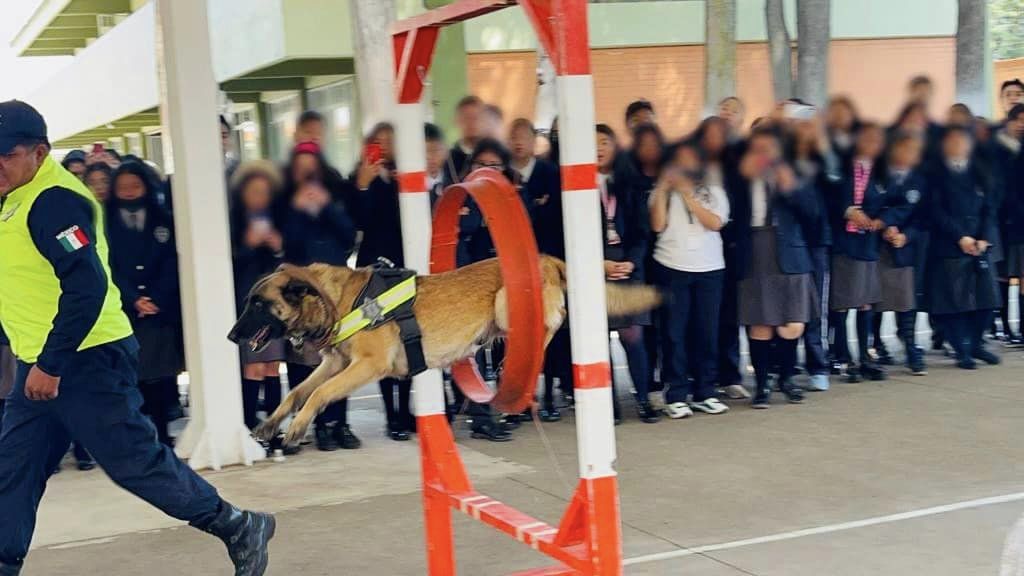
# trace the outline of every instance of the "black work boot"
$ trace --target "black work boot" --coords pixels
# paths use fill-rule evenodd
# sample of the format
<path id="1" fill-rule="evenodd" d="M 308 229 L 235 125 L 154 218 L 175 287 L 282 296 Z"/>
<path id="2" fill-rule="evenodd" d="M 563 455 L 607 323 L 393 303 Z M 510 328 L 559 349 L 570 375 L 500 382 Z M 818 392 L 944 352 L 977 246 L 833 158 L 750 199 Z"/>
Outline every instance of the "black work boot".
<path id="1" fill-rule="evenodd" d="M 8 564 L 0 563 L 0 576 L 18 576 L 21 570 L 22 566 L 21 564 Z"/>
<path id="2" fill-rule="evenodd" d="M 216 517 L 209 525 L 200 529 L 215 536 L 225 542 L 230 557 L 235 567 L 235 576 L 264 576 L 268 563 L 268 544 L 275 534 L 276 524 L 275 518 L 269 514 L 241 510 L 222 500 L 221 508 Z"/>

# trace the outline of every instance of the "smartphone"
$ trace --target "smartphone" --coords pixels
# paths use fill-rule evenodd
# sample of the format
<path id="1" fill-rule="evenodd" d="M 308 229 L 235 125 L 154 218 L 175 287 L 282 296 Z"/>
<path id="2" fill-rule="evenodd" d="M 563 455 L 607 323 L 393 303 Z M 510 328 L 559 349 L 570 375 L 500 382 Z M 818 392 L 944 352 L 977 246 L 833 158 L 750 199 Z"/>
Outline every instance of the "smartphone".
<path id="1" fill-rule="evenodd" d="M 379 144 L 373 143 L 368 143 L 364 149 L 364 157 L 368 163 L 372 165 L 378 163 L 382 158 L 382 148 Z"/>
<path id="2" fill-rule="evenodd" d="M 104 146 L 100 143 L 95 143 L 93 146 L 92 150 L 92 154 L 97 155 L 101 154 L 105 152 L 105 150 Z"/>

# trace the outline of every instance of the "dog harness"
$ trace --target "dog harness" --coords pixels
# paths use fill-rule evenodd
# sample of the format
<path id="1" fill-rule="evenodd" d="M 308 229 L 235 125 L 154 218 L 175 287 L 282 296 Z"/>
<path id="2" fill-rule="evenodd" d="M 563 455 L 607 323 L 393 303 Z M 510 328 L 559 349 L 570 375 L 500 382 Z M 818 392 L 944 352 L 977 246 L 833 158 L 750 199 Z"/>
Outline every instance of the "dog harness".
<path id="1" fill-rule="evenodd" d="M 331 344 L 338 345 L 363 330 L 372 330 L 387 322 L 393 321 L 397 323 L 408 363 L 409 376 L 413 376 L 426 370 L 427 368 L 422 346 L 422 334 L 413 311 L 416 294 L 416 272 L 411 270 L 394 268 L 390 262 L 383 261 L 372 267 L 372 272 L 369 280 L 355 300 L 352 311 L 346 315 L 334 326 Z"/>

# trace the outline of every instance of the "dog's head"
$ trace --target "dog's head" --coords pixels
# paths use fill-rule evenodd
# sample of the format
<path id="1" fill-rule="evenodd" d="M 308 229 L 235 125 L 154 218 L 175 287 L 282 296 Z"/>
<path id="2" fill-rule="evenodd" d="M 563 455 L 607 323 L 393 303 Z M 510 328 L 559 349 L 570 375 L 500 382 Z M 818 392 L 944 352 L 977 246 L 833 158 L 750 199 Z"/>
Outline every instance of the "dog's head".
<path id="1" fill-rule="evenodd" d="M 336 306 L 328 295 L 324 294 L 312 273 L 306 269 L 285 265 L 256 283 L 247 297 L 244 310 L 227 337 L 236 344 L 244 343 L 255 352 L 262 351 L 272 340 L 287 337 L 297 344 L 308 340 L 322 346 L 326 341 L 337 318 Z"/>

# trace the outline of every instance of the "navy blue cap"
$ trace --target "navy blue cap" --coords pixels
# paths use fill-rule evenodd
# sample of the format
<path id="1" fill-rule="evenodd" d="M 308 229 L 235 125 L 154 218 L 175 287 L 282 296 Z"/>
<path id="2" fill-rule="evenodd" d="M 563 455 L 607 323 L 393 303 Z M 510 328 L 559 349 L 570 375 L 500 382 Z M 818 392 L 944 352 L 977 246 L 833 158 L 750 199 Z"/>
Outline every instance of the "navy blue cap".
<path id="1" fill-rule="evenodd" d="M 39 141 L 48 143 L 46 122 L 38 111 L 27 103 L 16 100 L 5 101 L 0 103 L 0 154 L 9 154 L 15 147 L 28 141 Z"/>

